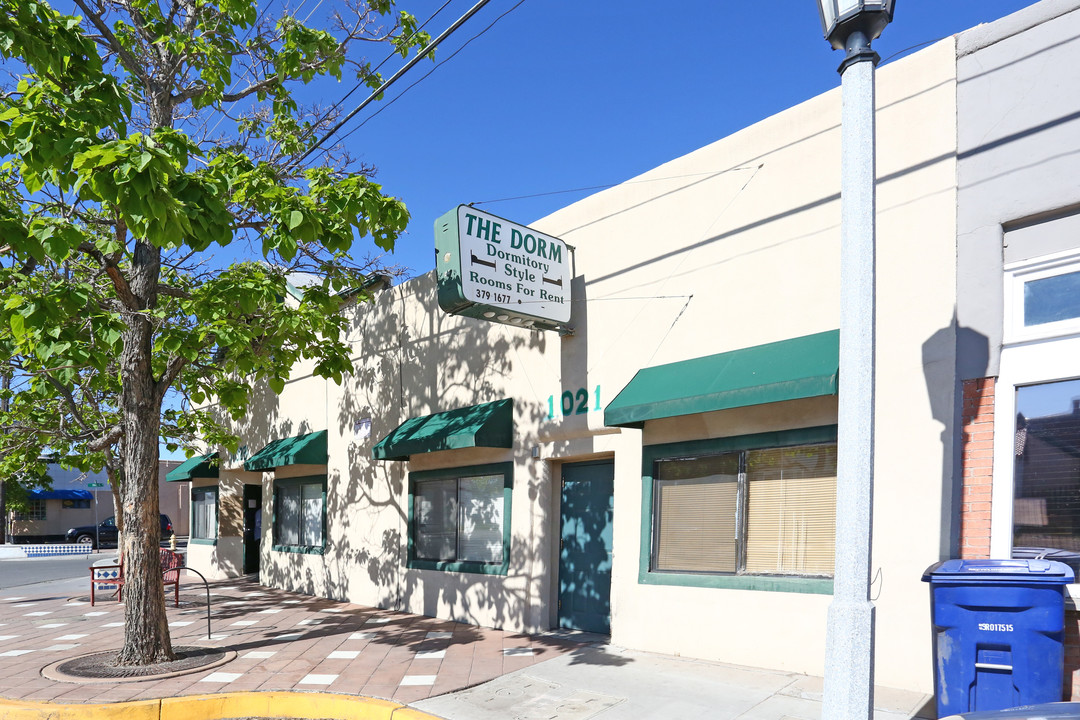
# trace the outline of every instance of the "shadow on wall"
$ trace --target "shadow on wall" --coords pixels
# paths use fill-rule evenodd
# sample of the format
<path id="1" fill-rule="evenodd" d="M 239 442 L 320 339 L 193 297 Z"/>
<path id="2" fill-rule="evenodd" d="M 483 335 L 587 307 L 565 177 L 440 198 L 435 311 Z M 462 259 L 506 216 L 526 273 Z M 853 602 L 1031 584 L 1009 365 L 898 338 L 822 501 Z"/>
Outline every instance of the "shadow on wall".
<path id="1" fill-rule="evenodd" d="M 434 272 L 379 294 L 373 303 L 358 306 L 349 330 L 354 369 L 339 391 L 331 386 L 330 432 L 326 506 L 327 527 L 325 552 L 321 558 L 293 558 L 263 563 L 264 584 L 338 599 L 361 598 L 380 607 L 403 609 L 407 598 L 420 591 L 420 575 L 405 568 L 407 557 L 408 488 L 404 462 L 375 462 L 370 455 L 373 445 L 407 419 L 514 396 L 516 448 L 528 448 L 537 442 L 536 429 L 548 414 L 543 402 L 514 390 L 529 384 L 511 379 L 522 356 L 543 353 L 551 339 L 545 334 L 447 315 L 438 307 Z M 536 597 L 536 581 L 550 571 L 549 564 L 535 549 L 548 547 L 538 528 L 548 526 L 535 515 L 548 513 L 550 490 L 544 463 L 537 462 L 515 469 L 514 486 L 528 485 L 529 526 L 513 527 L 508 578 L 463 574 L 427 574 L 423 585 L 425 613 L 435 615 L 440 607 L 464 608 L 460 621 L 505 626 L 523 626 L 531 604 L 546 605 L 548 599 Z M 318 430 L 281 415 L 276 395 L 261 386 L 242 429 L 246 437 L 276 438 Z M 493 461 L 506 459 L 506 450 L 491 450 Z M 362 435 L 355 431 L 360 420 L 371 420 Z M 523 495 L 515 491 L 514 516 L 523 517 L 516 506 Z M 472 449 L 470 459 L 486 451 Z"/>
<path id="2" fill-rule="evenodd" d="M 232 578 L 243 576 L 243 568 L 235 563 L 236 557 L 230 558 L 225 552 L 224 554 L 216 544 L 211 552 L 209 567 L 215 568 L 219 577 Z M 196 583 L 201 584 L 201 580 L 196 580 Z"/>
<path id="3" fill-rule="evenodd" d="M 958 326 L 955 311 L 951 324 L 937 331 L 924 342 L 922 348 L 922 363 L 933 418 L 942 424 L 941 439 L 943 449 L 940 559 L 960 556 L 961 514 L 963 499 L 963 381 L 975 378 L 965 375 L 965 368 L 983 368 L 977 377 L 982 377 L 989 363 L 989 338 L 970 328 Z"/>

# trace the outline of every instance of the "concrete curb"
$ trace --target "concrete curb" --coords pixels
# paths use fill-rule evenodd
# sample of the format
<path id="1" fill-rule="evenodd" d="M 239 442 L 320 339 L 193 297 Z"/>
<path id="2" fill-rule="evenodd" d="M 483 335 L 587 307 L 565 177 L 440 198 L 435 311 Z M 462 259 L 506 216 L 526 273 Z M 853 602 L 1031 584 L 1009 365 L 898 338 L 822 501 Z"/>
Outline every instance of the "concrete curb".
<path id="1" fill-rule="evenodd" d="M 60 704 L 14 700 L 0 698 L 0 716 L 6 720 L 221 720 L 240 717 L 299 718 L 321 720 L 439 720 L 438 717 L 389 701 L 366 697 L 312 692 L 267 691 L 263 692 L 243 692 L 188 696 L 104 704 Z"/>
<path id="2" fill-rule="evenodd" d="M 0 545 L 0 559 L 26 559 L 26 553 L 21 547 L 8 544 L 6 545 Z"/>

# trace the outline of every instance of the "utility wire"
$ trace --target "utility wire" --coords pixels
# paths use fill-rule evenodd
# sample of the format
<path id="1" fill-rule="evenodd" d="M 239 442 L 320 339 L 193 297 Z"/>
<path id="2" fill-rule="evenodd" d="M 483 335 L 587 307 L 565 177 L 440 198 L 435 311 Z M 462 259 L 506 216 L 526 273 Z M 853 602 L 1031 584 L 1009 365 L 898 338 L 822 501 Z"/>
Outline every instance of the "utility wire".
<path id="1" fill-rule="evenodd" d="M 760 166 L 739 166 L 724 170 L 685 174 L 672 176 L 623 181 L 584 187 L 558 190 L 472 202 L 468 204 L 473 206 L 541 197 L 563 194 L 606 189 L 622 185 L 657 182 L 703 176 L 714 175 L 741 170 L 756 170 Z"/>
<path id="2" fill-rule="evenodd" d="M 468 40 L 460 47 L 448 56 L 433 66 L 430 70 L 392 99 L 380 106 L 378 110 L 361 122 L 358 126 L 341 136 L 340 141 L 347 138 L 392 105 L 406 93 L 429 76 L 441 66 L 452 59 L 473 41 L 489 31 L 497 22 L 520 6 L 526 0 L 519 0 L 516 4 L 497 17 L 486 27 Z"/>
<path id="3" fill-rule="evenodd" d="M 926 41 L 907 47 L 894 53 L 879 62 L 881 64 L 885 63 L 901 55 L 909 52 L 938 42 L 950 36 L 945 36 Z"/>
<path id="4" fill-rule="evenodd" d="M 349 91 L 312 123 L 311 127 L 305 130 L 298 139 L 298 143 L 304 141 L 314 133 L 317 126 L 324 121 L 351 96 L 365 84 L 362 80 L 354 85 Z M 404 42 L 407 43 L 415 37 L 454 0 L 446 0 L 443 4 L 416 29 Z M 377 65 L 369 71 L 374 75 L 391 59 L 399 54 L 395 51 L 390 53 Z"/>
<path id="5" fill-rule="evenodd" d="M 327 132 L 302 155 L 289 165 L 293 166 L 298 165 L 315 151 L 324 142 L 369 104 L 377 98 L 409 70 L 487 4 L 491 0 L 480 0 L 474 6 L 404 65 L 396 73 L 383 83 L 353 110 Z"/>

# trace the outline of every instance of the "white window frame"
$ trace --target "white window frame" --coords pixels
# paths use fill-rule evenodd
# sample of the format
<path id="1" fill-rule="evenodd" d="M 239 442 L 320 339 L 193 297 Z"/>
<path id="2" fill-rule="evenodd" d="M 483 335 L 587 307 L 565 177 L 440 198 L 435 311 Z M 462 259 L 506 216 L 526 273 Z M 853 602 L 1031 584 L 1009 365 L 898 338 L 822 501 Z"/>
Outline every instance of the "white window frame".
<path id="1" fill-rule="evenodd" d="M 993 478 L 992 492 L 990 553 L 992 558 L 1009 558 L 1012 551 L 1015 442 L 1016 392 L 1018 387 L 1080 378 L 1080 337 L 1070 337 L 1047 342 L 1028 343 L 1002 348 L 999 375 L 995 384 Z"/>
<path id="2" fill-rule="evenodd" d="M 1061 337 L 1080 333 L 1080 317 L 1032 326 L 1024 326 L 1024 285 L 1028 282 L 1080 271 L 1080 252 L 1075 249 L 1008 264 L 1004 266 L 1003 342 L 1007 344 Z"/>

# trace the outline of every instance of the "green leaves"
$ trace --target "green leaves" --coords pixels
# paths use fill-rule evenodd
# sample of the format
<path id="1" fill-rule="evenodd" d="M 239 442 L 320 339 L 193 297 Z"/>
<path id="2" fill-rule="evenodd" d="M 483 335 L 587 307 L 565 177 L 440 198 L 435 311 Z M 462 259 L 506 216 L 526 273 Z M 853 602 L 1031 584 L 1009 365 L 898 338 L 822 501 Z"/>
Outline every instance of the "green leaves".
<path id="1" fill-rule="evenodd" d="M 332 163 L 301 168 L 294 163 L 326 128 L 297 104 L 291 88 L 321 78 L 340 78 L 348 62 L 369 82 L 379 83 L 366 61 L 349 57 L 349 44 L 371 39 L 387 42 L 404 56 L 428 41 L 410 14 L 396 14 L 391 0 L 363 2 L 347 37 L 284 15 L 274 26 L 255 27 L 257 4 L 254 0 L 220 0 L 168 7 L 151 0 L 89 6 L 87 19 L 64 15 L 40 0 L 0 0 L 0 55 L 24 72 L 14 92 L 0 96 L 0 289 L 0 357 L 12 358 L 22 379 L 17 414 L 33 443 L 97 457 L 85 447 L 118 422 L 125 387 L 153 387 L 168 441 L 187 446 L 197 437 L 230 446 L 227 419 L 244 417 L 254 385 L 280 393 L 299 362 L 320 375 L 340 380 L 351 368 L 337 291 L 363 283 L 356 258 L 373 249 L 390 250 L 409 220 L 404 204 L 363 175 Z M 150 360 L 134 369 L 117 361 L 123 351 L 149 346 Z M 286 281 L 289 268 L 303 270 L 308 281 L 298 299 Z M 179 408 L 162 408 L 160 402 L 172 390 L 182 398 Z M 0 470 L 7 450 L 17 441 L 0 437 Z M 228 266 L 210 250 L 230 246 Z M 213 414 L 191 406 L 213 402 Z M 137 340 L 137 328 L 147 328 L 146 340 Z"/>

